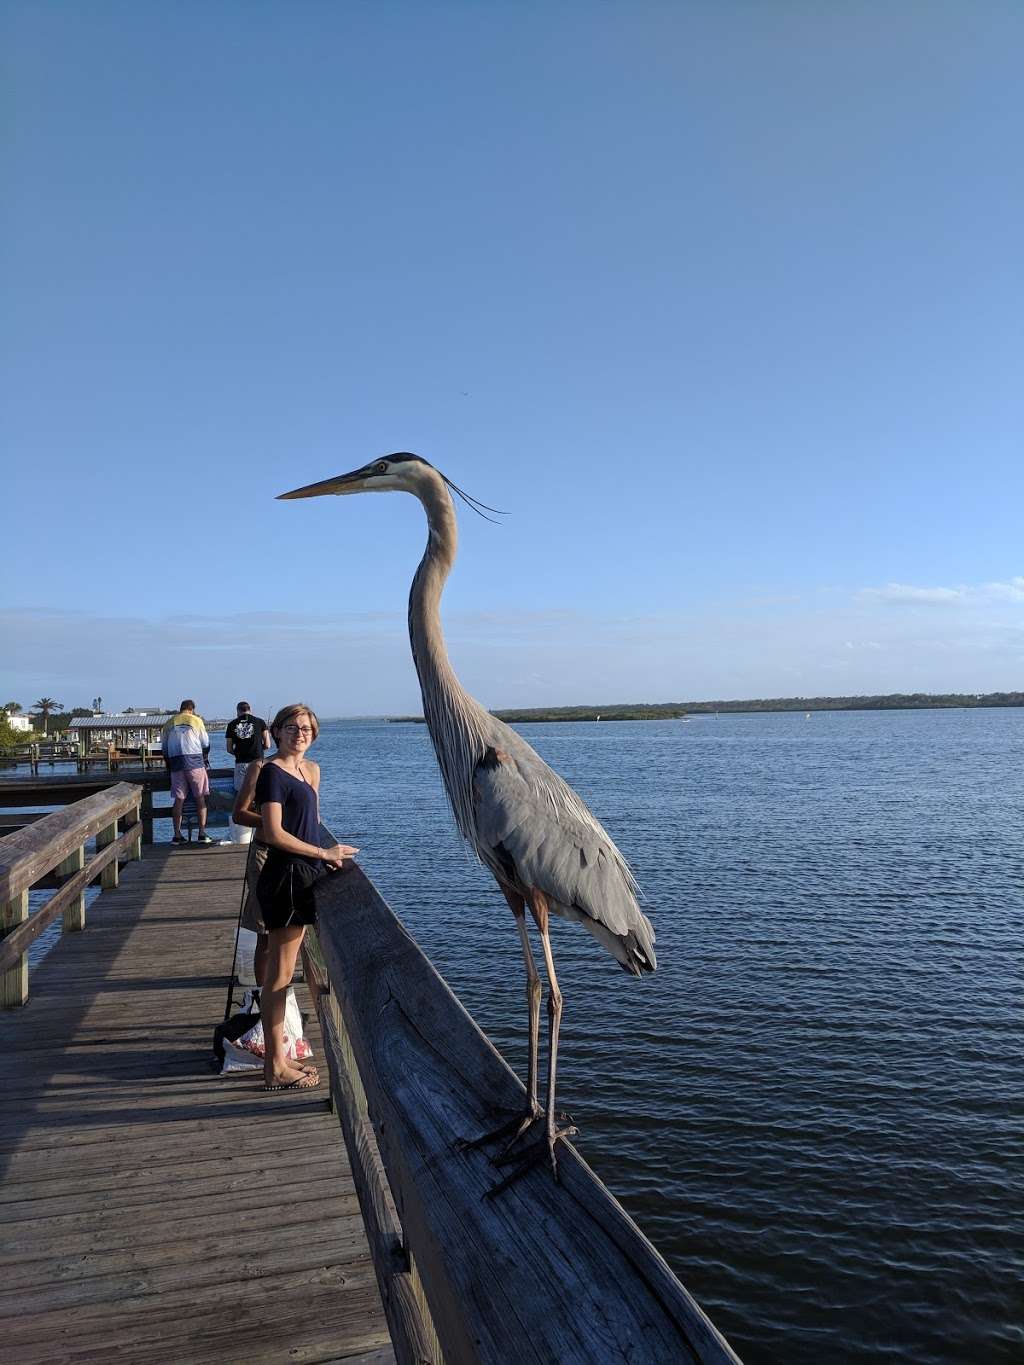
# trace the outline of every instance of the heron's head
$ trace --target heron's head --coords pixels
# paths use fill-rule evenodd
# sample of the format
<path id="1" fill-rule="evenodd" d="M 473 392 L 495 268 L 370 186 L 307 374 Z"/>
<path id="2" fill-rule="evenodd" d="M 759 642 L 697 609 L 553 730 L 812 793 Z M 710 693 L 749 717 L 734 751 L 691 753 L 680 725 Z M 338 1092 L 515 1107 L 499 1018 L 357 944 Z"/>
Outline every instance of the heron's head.
<path id="1" fill-rule="evenodd" d="M 499 511 L 479 502 L 460 488 L 422 457 L 405 451 L 381 457 L 353 471 L 278 495 L 278 500 L 284 500 L 359 493 L 396 491 L 407 492 L 424 499 L 429 489 L 447 488 L 456 493 L 476 512 L 485 519 L 492 520 L 485 514 Z"/>
<path id="2" fill-rule="evenodd" d="M 367 492 L 401 491 L 416 494 L 433 478 L 437 479 L 438 473 L 429 463 L 418 456 L 407 452 L 401 452 L 379 458 L 351 472 L 337 476 L 278 495 L 279 500 L 285 500 Z"/>

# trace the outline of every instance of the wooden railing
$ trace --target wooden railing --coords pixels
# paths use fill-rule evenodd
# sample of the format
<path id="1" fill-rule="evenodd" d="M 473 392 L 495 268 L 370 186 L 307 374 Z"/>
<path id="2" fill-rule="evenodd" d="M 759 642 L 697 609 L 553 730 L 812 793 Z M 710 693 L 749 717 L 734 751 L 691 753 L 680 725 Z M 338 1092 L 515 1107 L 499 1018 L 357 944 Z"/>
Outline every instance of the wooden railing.
<path id="1" fill-rule="evenodd" d="M 119 781 L 113 775 L 76 773 L 44 777 L 37 780 L 13 777 L 6 780 L 0 774 L 0 809 L 15 807 L 68 804 L 102 791 L 110 790 Z M 172 805 L 153 806 L 154 793 L 170 791 L 170 778 L 162 763 L 157 771 L 134 768 L 125 775 L 125 779 L 141 789 L 143 843 L 153 843 L 153 820 L 171 819 Z M 233 797 L 212 788 L 207 802 L 210 809 L 228 813 L 233 805 Z M 0 816 L 0 829 L 26 823 L 37 817 L 23 814 L 17 816 Z M 234 767 L 211 768 L 208 774 L 211 781 L 233 777 Z"/>
<path id="2" fill-rule="evenodd" d="M 33 819 L 32 823 L 0 840 L 0 1008 L 22 1005 L 28 1000 L 28 947 L 61 914 L 65 932 L 85 929 L 85 889 L 98 878 L 103 889 L 118 885 L 119 860 L 141 858 L 141 788 L 125 783 L 120 783 L 49 814 Z M 61 888 L 38 910 L 29 917 L 29 889 L 47 882 L 51 874 L 56 874 Z M 86 842 L 96 836 L 96 853 L 86 862 Z M 119 821 L 128 827 L 119 831 Z"/>
<path id="3" fill-rule="evenodd" d="M 153 821 L 157 819 L 170 819 L 173 811 L 173 799 L 168 805 L 156 806 L 152 803 L 155 792 L 170 792 L 170 778 L 165 772 L 162 777 L 145 779 L 142 807 L 142 817 L 144 832 L 144 842 L 153 843 Z M 234 777 L 234 768 L 212 768 L 207 771 L 211 784 L 207 797 L 208 812 L 229 813 L 234 806 L 234 796 L 219 791 L 212 785 L 213 779 Z"/>
<path id="4" fill-rule="evenodd" d="M 331 1080 L 331 1095 L 341 1123 L 399 1365 L 522 1365 L 630 1362 L 641 1365 L 736 1365 L 736 1356 L 645 1236 L 571 1146 L 560 1148 L 558 1183 L 545 1162 L 494 1199 L 485 1197 L 502 1175 L 484 1150 L 458 1150 L 457 1139 L 485 1132 L 524 1107 L 524 1088 L 368 880 L 358 868 L 324 879 L 317 889 L 318 920 L 303 949 L 304 971 L 317 1007 Z"/>
<path id="5" fill-rule="evenodd" d="M 119 748 L 113 742 L 97 747 L 88 747 L 82 742 L 31 742 L 0 753 L 0 768 L 27 765 L 34 774 L 38 774 L 41 766 L 74 763 L 79 772 L 87 772 L 91 767 L 98 766 L 114 773 L 123 767 L 146 769 L 150 767 L 163 768 L 164 760 L 160 749 L 137 745 Z"/>

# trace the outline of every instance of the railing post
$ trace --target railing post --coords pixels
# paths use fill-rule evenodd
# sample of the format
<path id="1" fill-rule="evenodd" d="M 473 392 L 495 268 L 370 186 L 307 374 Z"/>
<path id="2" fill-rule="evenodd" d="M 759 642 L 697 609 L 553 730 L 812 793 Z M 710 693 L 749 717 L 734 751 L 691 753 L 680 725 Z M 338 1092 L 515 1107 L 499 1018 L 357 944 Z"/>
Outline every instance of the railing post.
<path id="1" fill-rule="evenodd" d="M 144 789 L 142 798 L 141 815 L 143 828 L 142 841 L 148 844 L 153 844 L 153 790 L 147 785 Z"/>
<path id="2" fill-rule="evenodd" d="M 0 974 L 0 1007 L 5 1009 L 26 1004 L 28 997 L 28 952 L 22 954 L 15 964 Z M 0 906 L 0 939 L 13 929 L 28 918 L 29 908 L 29 895 L 26 889 L 20 893 L 11 901 Z"/>
<path id="3" fill-rule="evenodd" d="M 131 856 L 132 860 L 142 860 L 142 843 L 144 835 L 144 828 L 142 833 L 140 833 L 131 846 Z M 142 807 L 141 804 L 135 807 L 130 818 L 137 824 L 141 822 L 142 816 Z M 150 835 L 152 835 L 152 822 L 150 825 Z"/>
<path id="4" fill-rule="evenodd" d="M 117 858 L 115 858 L 102 869 L 100 875 L 100 884 L 102 889 L 109 889 L 117 887 L 119 883 L 119 866 Z M 118 838 L 118 828 L 116 818 L 112 823 L 99 831 L 96 840 L 97 853 Z"/>
<path id="5" fill-rule="evenodd" d="M 65 933 L 85 930 L 85 898 L 84 889 L 66 906 L 63 916 L 63 925 Z M 74 850 L 58 864 L 56 871 L 59 876 L 66 878 L 81 870 L 85 864 L 85 851 L 83 845 Z"/>

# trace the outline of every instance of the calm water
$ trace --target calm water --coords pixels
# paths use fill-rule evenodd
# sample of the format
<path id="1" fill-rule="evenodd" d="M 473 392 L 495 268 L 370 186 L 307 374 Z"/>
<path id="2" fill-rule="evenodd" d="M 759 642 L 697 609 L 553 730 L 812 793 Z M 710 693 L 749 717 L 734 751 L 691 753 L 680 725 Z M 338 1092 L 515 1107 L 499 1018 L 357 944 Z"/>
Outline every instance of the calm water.
<path id="1" fill-rule="evenodd" d="M 558 1094 L 581 1126 L 580 1147 L 750 1365 L 884 1361 L 997 1363 L 1023 1360 L 1021 1254 L 1024 1058 L 1021 1030 L 1021 878 L 1024 847 L 1024 711 L 750 716 L 682 722 L 522 726 L 522 733 L 586 798 L 635 867 L 658 935 L 659 971 L 640 982 L 625 976 L 583 929 L 558 921 L 552 938 L 566 1003 Z M 524 975 L 513 920 L 487 873 L 467 858 L 451 827 L 425 730 L 419 725 L 326 725 L 316 752 L 324 770 L 324 820 L 359 845 L 367 872 L 486 1031 L 521 1072 L 525 1059 Z"/>
<path id="2" fill-rule="evenodd" d="M 559 1096 L 582 1128 L 577 1144 L 750 1365 L 828 1365 L 899 1360 L 927 1365 L 1018 1365 L 1023 1360 L 1024 1058 L 1020 1013 L 1024 980 L 1020 944 L 1024 834 L 1024 710 L 748 716 L 680 722 L 522 726 L 520 731 L 587 799 L 633 864 L 658 934 L 659 971 L 644 980 L 629 979 L 582 929 L 556 920 L 552 940 L 565 998 Z M 522 1072 L 526 1019 L 521 956 L 511 916 L 488 874 L 468 857 L 453 831 L 424 727 L 336 722 L 326 725 L 314 753 L 323 766 L 323 817 L 339 836 L 359 844 L 365 869 L 484 1029 Z M 214 736 L 215 759 L 223 763 L 223 734 Z"/>

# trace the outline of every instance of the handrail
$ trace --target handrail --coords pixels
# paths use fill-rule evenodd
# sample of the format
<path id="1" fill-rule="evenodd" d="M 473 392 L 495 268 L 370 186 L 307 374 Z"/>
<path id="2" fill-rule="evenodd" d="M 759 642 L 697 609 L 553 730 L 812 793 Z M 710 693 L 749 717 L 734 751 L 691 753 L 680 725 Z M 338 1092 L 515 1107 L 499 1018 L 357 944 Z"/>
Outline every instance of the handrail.
<path id="1" fill-rule="evenodd" d="M 351 1051 L 336 995 L 332 991 L 315 929 L 311 928 L 302 942 L 303 975 L 317 1011 L 329 1070 L 331 1103 L 337 1114 L 344 1138 L 397 1365 L 444 1365 L 419 1279 L 411 1262 L 372 1126 L 368 1118 L 366 1098 Z"/>
<path id="2" fill-rule="evenodd" d="M 141 799 L 141 788 L 122 782 L 49 814 L 29 827 L 13 833 L 0 842 L 0 902 L 5 902 L 32 885 L 81 845 L 116 819 L 139 806 Z"/>
<path id="3" fill-rule="evenodd" d="M 356 868 L 318 884 L 316 933 L 303 959 L 317 1005 L 335 1100 L 348 1148 L 399 1364 L 443 1360 L 450 1365 L 534 1365 L 555 1359 L 562 1365 L 626 1362 L 636 1365 L 737 1365 L 736 1356 L 645 1236 L 571 1146 L 561 1149 L 558 1184 L 545 1162 L 495 1199 L 484 1198 L 500 1177 L 485 1150 L 457 1150 L 457 1138 L 482 1132 L 524 1107 L 524 1088 L 360 869 Z M 408 1307 L 422 1310 L 404 1336 L 395 1327 Z"/>
<path id="4" fill-rule="evenodd" d="M 0 809 L 25 806 L 67 804 L 121 784 L 111 774 L 92 774 L 81 770 L 73 774 L 60 774 L 32 780 L 0 777 Z M 172 805 L 153 807 L 154 793 L 170 791 L 170 773 L 161 765 L 159 770 L 128 768 L 123 779 L 142 790 L 143 843 L 153 843 L 153 821 L 172 817 Z M 207 801 L 211 809 L 230 811 L 234 799 L 212 787 Z M 217 778 L 231 778 L 234 768 L 209 768 L 208 773 L 211 783 Z"/>
<path id="5" fill-rule="evenodd" d="M 103 889 L 118 885 L 118 857 L 141 859 L 141 788 L 122 782 L 42 817 L 0 840 L 0 1009 L 23 1004 L 28 1000 L 28 946 L 61 914 L 65 931 L 85 929 L 85 888 L 99 876 Z M 64 879 L 60 889 L 30 918 L 28 906 L 29 889 L 55 870 Z M 86 862 L 84 844 L 96 835 L 96 853 Z M 119 834 L 118 821 L 127 816 L 133 817 L 128 828 Z"/>

